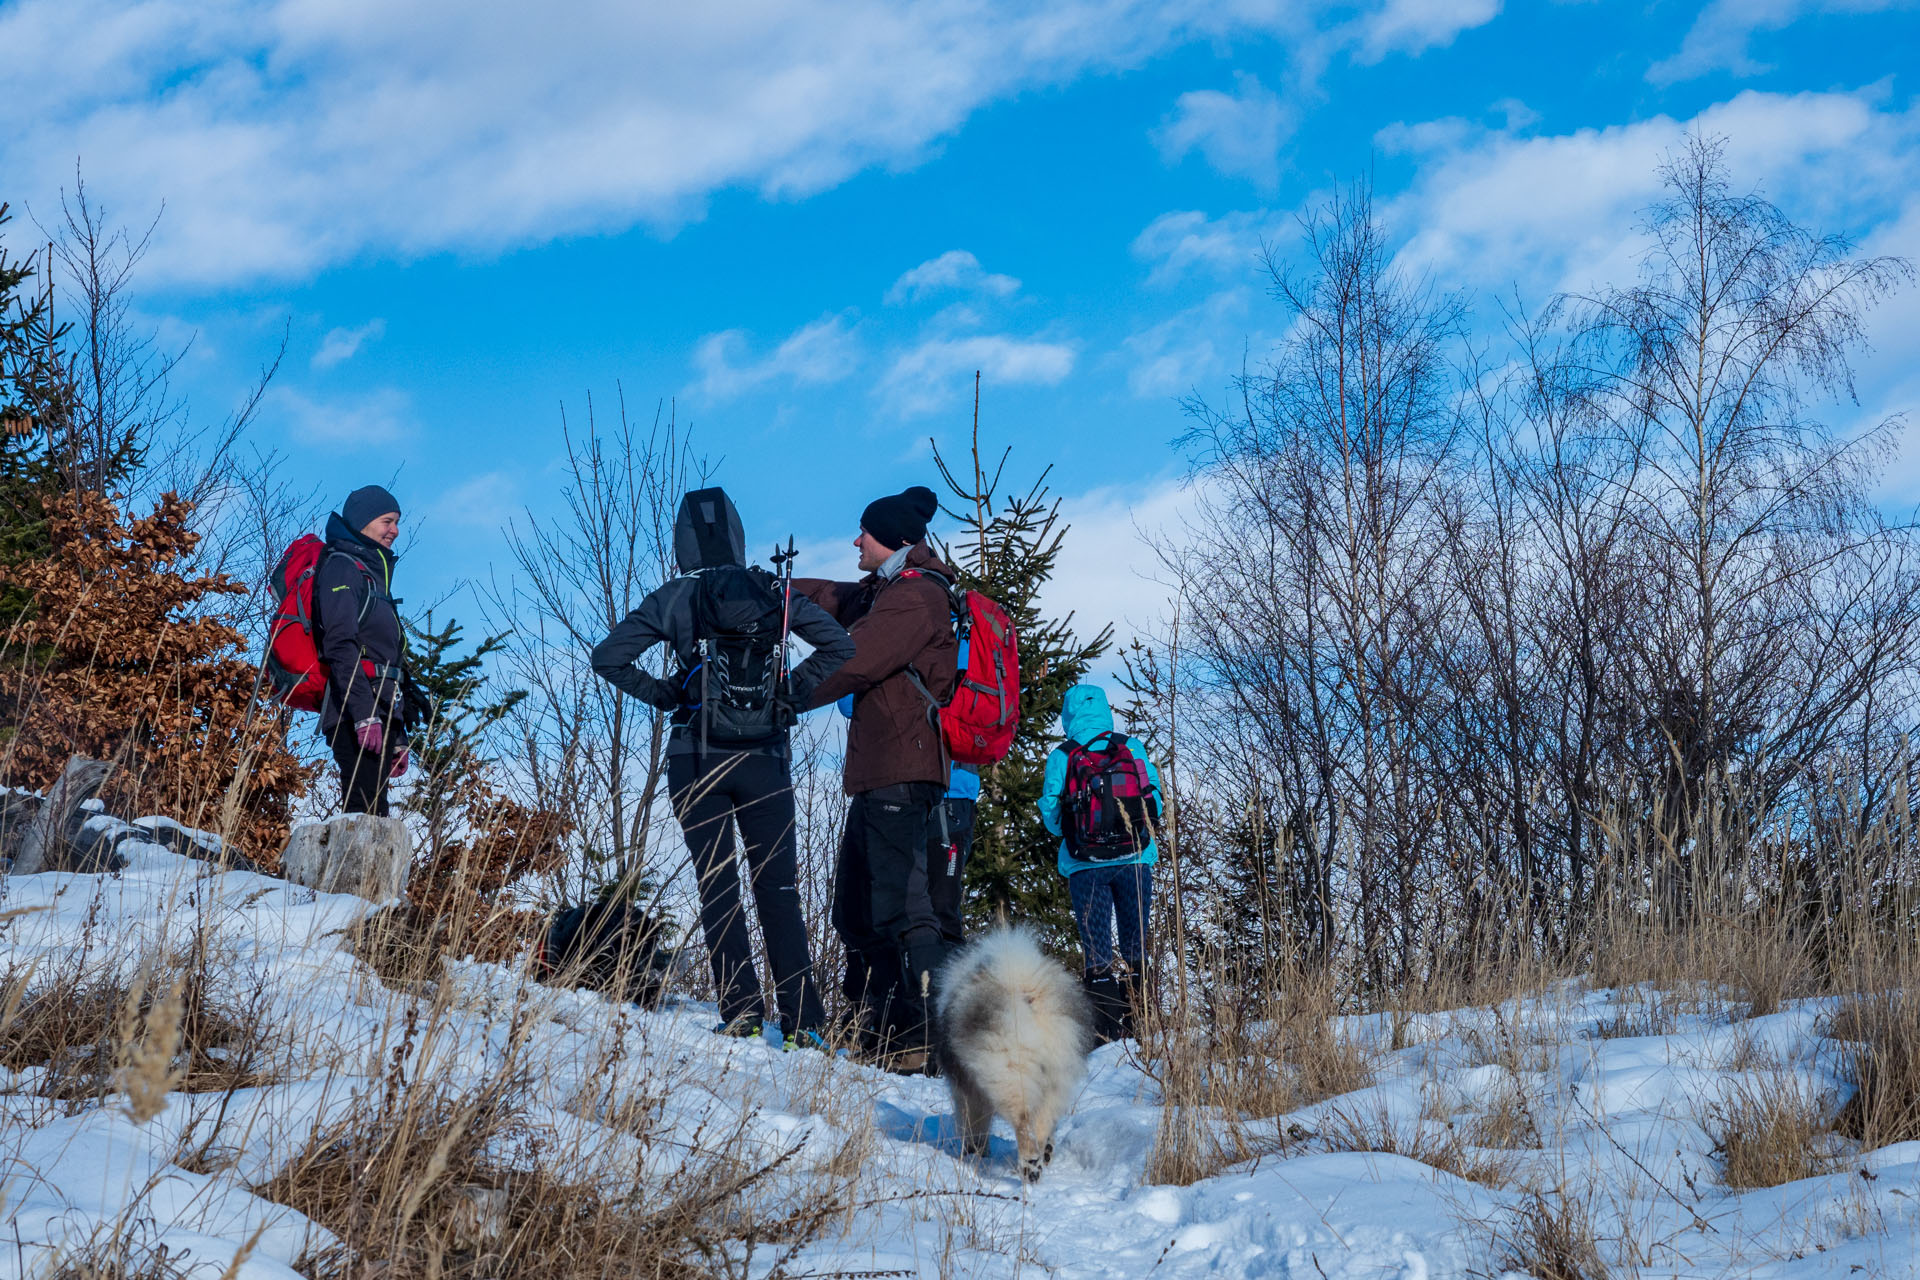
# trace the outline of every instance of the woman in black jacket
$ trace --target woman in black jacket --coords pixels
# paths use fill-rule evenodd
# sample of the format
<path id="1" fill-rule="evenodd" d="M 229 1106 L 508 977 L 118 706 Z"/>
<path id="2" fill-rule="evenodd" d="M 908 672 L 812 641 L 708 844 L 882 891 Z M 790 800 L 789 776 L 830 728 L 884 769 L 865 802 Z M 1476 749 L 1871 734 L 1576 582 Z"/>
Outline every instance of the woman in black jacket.
<path id="1" fill-rule="evenodd" d="M 369 485 L 352 491 L 338 513 L 328 516 L 326 552 L 314 576 L 317 648 L 329 668 L 329 684 L 321 712 L 321 726 L 341 771 L 344 811 L 352 813 L 388 814 L 387 783 L 406 771 L 408 760 L 402 669 L 402 635 L 396 600 L 391 591 L 400 514 L 398 501 L 382 487 Z"/>
<path id="2" fill-rule="evenodd" d="M 669 714 L 673 728 L 666 750 L 669 793 L 692 855 L 724 1033 L 758 1036 L 765 1011 L 743 910 L 733 828 L 738 826 L 774 983 L 774 998 L 790 1045 L 824 1048 L 824 1012 L 815 983 L 799 897 L 789 726 L 818 683 L 853 656 L 853 641 L 837 622 L 796 591 L 789 601 L 770 578 L 747 568 L 743 528 L 737 511 L 723 490 L 710 487 L 685 494 L 673 532 L 680 574 L 649 595 L 592 651 L 595 671 L 623 691 Z M 815 649 L 779 686 L 780 645 L 789 630 Z M 673 652 L 674 674 L 664 679 L 636 665 L 639 658 L 660 643 Z"/>

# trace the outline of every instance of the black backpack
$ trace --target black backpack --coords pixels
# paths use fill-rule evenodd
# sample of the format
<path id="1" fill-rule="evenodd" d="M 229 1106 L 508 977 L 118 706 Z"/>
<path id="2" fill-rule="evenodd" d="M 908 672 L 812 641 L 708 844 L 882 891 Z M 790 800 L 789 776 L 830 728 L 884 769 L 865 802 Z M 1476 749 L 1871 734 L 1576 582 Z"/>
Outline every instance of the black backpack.
<path id="1" fill-rule="evenodd" d="M 664 946 L 667 930 L 659 920 L 639 908 L 617 900 L 601 900 L 562 909 L 550 919 L 535 958 L 535 975 L 545 983 L 561 982 L 579 989 L 594 990 L 648 1007 L 657 1007 L 672 971 L 672 957 Z"/>
<path id="2" fill-rule="evenodd" d="M 694 666 L 683 670 L 681 683 L 684 723 L 697 724 L 702 744 L 739 745 L 763 742 L 785 731 L 778 702 L 781 693 L 783 609 L 773 576 L 756 567 L 722 566 L 697 571 L 693 605 L 697 653 Z"/>

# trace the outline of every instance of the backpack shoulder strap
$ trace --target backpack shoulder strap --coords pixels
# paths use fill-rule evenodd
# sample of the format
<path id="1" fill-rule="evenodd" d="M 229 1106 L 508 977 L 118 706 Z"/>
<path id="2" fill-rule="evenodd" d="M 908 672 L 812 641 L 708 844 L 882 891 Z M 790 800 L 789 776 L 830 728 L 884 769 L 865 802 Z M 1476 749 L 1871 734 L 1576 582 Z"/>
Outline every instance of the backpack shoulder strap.
<path id="1" fill-rule="evenodd" d="M 326 553 L 322 560 L 321 564 L 336 558 L 344 559 L 357 568 L 366 580 L 369 590 L 358 609 L 357 620 L 364 621 L 370 608 L 373 597 L 377 594 L 392 602 L 392 598 L 379 589 L 379 582 L 371 568 L 360 559 L 350 553 L 328 545 Z M 320 565 L 316 565 L 315 571 L 316 581 Z"/>

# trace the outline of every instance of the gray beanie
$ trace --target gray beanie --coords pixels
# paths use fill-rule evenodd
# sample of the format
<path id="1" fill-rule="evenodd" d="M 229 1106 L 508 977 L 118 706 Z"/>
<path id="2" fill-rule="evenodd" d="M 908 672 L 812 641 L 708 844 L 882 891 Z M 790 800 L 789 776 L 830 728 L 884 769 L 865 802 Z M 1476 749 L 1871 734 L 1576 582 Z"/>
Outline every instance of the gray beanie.
<path id="1" fill-rule="evenodd" d="M 340 513 L 344 521 L 356 532 L 364 530 L 366 526 L 383 515 L 400 512 L 400 505 L 390 492 L 380 486 L 370 485 L 354 490 L 342 505 Z"/>

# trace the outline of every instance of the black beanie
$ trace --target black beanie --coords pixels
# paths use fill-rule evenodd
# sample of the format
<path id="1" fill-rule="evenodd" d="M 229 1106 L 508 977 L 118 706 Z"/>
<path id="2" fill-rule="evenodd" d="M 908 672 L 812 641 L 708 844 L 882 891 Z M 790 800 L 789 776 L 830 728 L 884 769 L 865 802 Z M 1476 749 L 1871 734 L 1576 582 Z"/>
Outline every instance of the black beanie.
<path id="1" fill-rule="evenodd" d="M 933 491 L 923 486 L 913 486 L 901 493 L 877 499 L 866 507 L 860 521 L 861 528 L 884 546 L 894 550 L 922 541 L 926 537 L 928 523 L 939 510 L 938 498 Z"/>
<path id="2" fill-rule="evenodd" d="M 368 485 L 352 491 L 342 505 L 340 513 L 346 524 L 356 532 L 363 531 L 368 524 L 388 513 L 399 513 L 401 509 L 397 500 L 385 488 L 375 485 Z"/>

